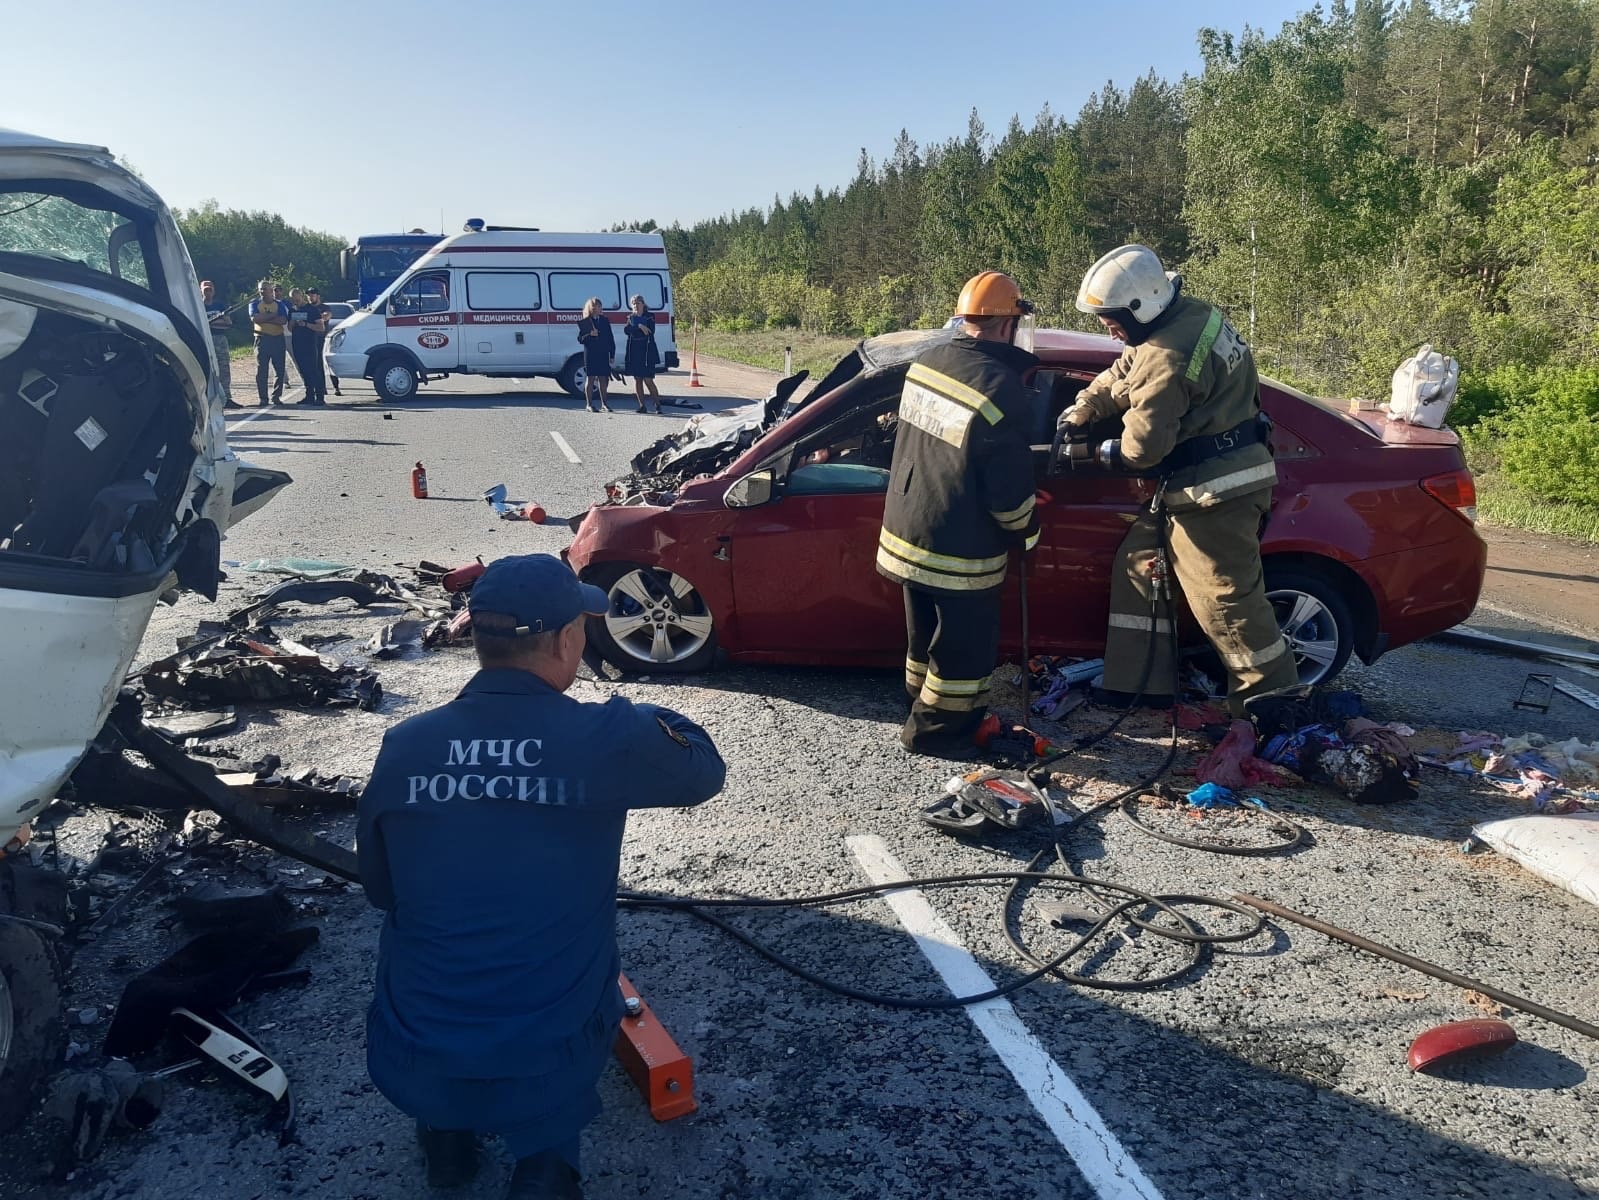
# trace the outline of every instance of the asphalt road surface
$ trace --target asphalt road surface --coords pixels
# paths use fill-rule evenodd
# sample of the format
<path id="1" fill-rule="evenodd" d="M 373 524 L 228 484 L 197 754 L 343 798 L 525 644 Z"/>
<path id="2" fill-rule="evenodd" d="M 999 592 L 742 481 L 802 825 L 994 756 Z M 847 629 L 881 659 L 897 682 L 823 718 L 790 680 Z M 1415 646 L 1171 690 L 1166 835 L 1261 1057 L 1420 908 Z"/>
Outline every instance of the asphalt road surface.
<path id="1" fill-rule="evenodd" d="M 1522 1041 L 1503 1055 L 1435 1077 L 1406 1070 L 1408 1043 L 1430 1025 L 1484 1015 L 1462 992 L 1289 924 L 1221 947 L 1182 983 L 1154 990 L 1093 990 L 1050 979 L 974 1011 L 903 1011 L 841 998 L 803 982 L 687 916 L 623 912 L 619 921 L 624 968 L 695 1062 L 699 1113 L 658 1125 L 618 1068 L 602 1081 L 606 1110 L 584 1138 L 589 1197 L 937 1198 L 1566 1198 L 1599 1194 L 1599 1043 L 1537 1018 L 1511 1014 Z M 578 695 L 598 699 L 616 690 L 678 708 L 710 728 L 730 766 L 725 794 L 693 811 L 644 810 L 631 820 L 622 863 L 626 886 L 671 894 L 793 896 L 853 887 L 875 879 L 1019 869 L 1045 842 L 1028 834 L 964 844 L 925 828 L 915 814 L 937 796 L 952 767 L 900 751 L 901 684 L 891 673 L 725 668 L 695 677 L 578 684 Z M 449 379 L 391 410 L 353 382 L 329 409 L 288 408 L 230 414 L 230 438 L 242 456 L 292 472 L 297 483 L 228 537 L 225 559 L 307 556 L 374 568 L 561 548 L 565 528 L 499 521 L 479 497 L 493 483 L 560 516 L 583 510 L 636 451 L 684 417 L 634 415 L 622 394 L 615 415 L 589 415 L 547 382 L 514 388 Z M 1492 855 L 1459 852 L 1473 820 L 1521 811 L 1516 802 L 1452 777 L 1429 775 L 1421 799 L 1395 808 L 1361 808 L 1313 788 L 1267 795 L 1310 830 L 1310 843 L 1285 857 L 1222 857 L 1152 840 L 1112 813 L 1067 832 L 1062 853 L 1075 869 L 1156 893 L 1261 894 L 1557 1008 L 1599 1021 L 1599 911 Z M 299 1143 L 280 1150 L 253 1095 L 201 1073 L 174 1083 L 165 1112 L 148 1131 L 118 1135 L 66 1185 L 32 1182 L 27 1138 L 7 1149 L 0 1194 L 178 1200 L 316 1196 L 382 1200 L 426 1195 L 410 1124 L 365 1078 L 363 1026 L 379 922 L 356 888 L 315 888 L 317 872 L 247 847 L 172 859 L 166 891 L 199 879 L 290 883 L 322 931 L 307 986 L 245 1002 L 235 1014 L 270 1045 L 294 1082 L 300 1113 Z M 809 968 L 861 989 L 933 999 L 1018 978 L 1026 968 L 1003 935 L 1001 888 L 905 892 L 840 908 L 731 913 L 730 920 Z M 1347 674 L 1378 715 L 1422 725 L 1599 737 L 1599 714 L 1561 698 L 1546 716 L 1510 710 L 1529 663 L 1428 642 Z M 451 697 L 473 670 L 469 651 L 448 650 L 377 664 L 388 699 L 380 712 L 251 709 L 241 729 L 218 740 L 247 761 L 272 751 L 288 764 L 364 775 L 388 724 Z M 78 958 L 73 1006 L 114 1003 L 127 977 L 181 940 L 161 890 Z M 1162 726 L 1143 718 L 1069 767 L 1079 803 L 1114 794 L 1160 761 Z M 1122 926 L 1071 965 L 1101 978 L 1146 979 L 1181 963 L 1171 944 Z M 219 606 L 189 598 L 157 615 L 142 660 L 271 579 L 236 569 Z M 712 362 L 700 393 L 675 374 L 662 384 L 714 407 L 764 393 L 769 374 Z M 344 633 L 362 641 L 397 611 L 363 613 L 340 602 L 283 624 L 285 633 Z M 1045 923 L 1031 893 L 1009 909 L 1034 954 L 1057 954 L 1072 936 Z M 303 824 L 349 844 L 349 818 L 303 816 Z M 508 1167 L 500 1158 L 469 1195 L 498 1196 Z M 1211 932 L 1241 927 L 1225 912 L 1184 910 Z M 408 472 L 423 460 L 434 499 L 412 500 Z M 1080 734 L 1107 719 L 1089 708 L 1068 725 Z M 1498 611 L 1488 628 L 1528 627 L 1515 612 Z M 1087 910 L 1110 901 L 1080 892 L 1065 898 Z"/>

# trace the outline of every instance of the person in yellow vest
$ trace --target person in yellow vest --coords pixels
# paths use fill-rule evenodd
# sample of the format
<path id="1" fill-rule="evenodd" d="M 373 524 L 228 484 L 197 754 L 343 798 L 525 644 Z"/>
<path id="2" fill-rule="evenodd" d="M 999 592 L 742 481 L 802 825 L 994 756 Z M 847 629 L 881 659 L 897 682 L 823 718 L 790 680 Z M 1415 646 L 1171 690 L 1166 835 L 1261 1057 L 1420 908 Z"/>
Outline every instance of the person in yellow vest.
<path id="1" fill-rule="evenodd" d="M 1217 307 L 1181 294 L 1181 277 L 1166 271 L 1153 249 L 1127 244 L 1103 256 L 1085 275 L 1075 304 L 1128 346 L 1119 359 L 1086 387 L 1059 420 L 1073 432 L 1120 415 L 1122 434 L 1095 447 L 1093 458 L 1106 468 L 1148 475 L 1158 480 L 1156 503 L 1143 509 L 1121 543 L 1113 576 L 1101 702 L 1124 707 L 1142 690 L 1146 703 L 1170 706 L 1174 685 L 1169 612 L 1155 612 L 1150 572 L 1163 546 L 1182 596 L 1228 672 L 1228 707 L 1240 716 L 1248 699 L 1298 683 L 1297 668 L 1266 597 L 1259 539 L 1277 478 L 1266 420 L 1260 411 L 1258 374 L 1249 347 Z"/>
<path id="2" fill-rule="evenodd" d="M 286 329 L 290 321 L 289 309 L 285 302 L 276 298 L 273 281 L 262 279 L 258 285 L 258 297 L 249 303 L 249 315 L 253 329 L 257 362 L 256 383 L 261 407 L 269 404 L 267 384 L 269 366 L 275 371 L 275 384 L 269 403 L 280 406 L 285 383 L 286 369 Z"/>
<path id="3" fill-rule="evenodd" d="M 908 750 L 949 758 L 970 757 L 973 737 L 986 711 L 990 677 L 997 660 L 1001 594 L 1010 548 L 1032 551 L 1039 537 L 1023 373 L 1038 364 L 1031 351 L 1032 308 L 1009 275 L 987 270 L 965 284 L 955 312 L 963 321 L 954 338 L 927 351 L 909 368 L 900 403 L 890 479 L 876 563 L 879 572 L 903 585 L 908 638 L 905 682 L 913 705 L 900 737 Z"/>

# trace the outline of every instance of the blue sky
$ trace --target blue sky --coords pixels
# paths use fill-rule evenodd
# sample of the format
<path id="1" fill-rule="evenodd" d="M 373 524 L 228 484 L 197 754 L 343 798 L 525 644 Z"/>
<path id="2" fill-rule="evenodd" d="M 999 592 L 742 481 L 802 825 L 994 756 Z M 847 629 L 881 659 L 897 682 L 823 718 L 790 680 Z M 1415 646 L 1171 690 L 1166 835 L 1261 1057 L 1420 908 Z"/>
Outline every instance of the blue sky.
<path id="1" fill-rule="evenodd" d="M 1308 0 L 1149 0 L 1106 5 L 1057 0 L 1018 4 L 813 0 L 787 5 L 698 0 L 571 3 L 333 0 L 327 3 L 262 4 L 69 0 L 7 6 L 0 126 L 105 145 L 129 161 L 176 207 L 215 198 L 225 207 L 276 210 L 292 223 L 346 235 L 423 226 L 454 231 L 469 216 L 552 229 L 595 229 L 629 218 L 685 222 L 770 202 L 774 194 L 848 182 L 861 147 L 881 159 L 903 126 L 922 145 L 962 133 L 973 105 L 995 133 L 1017 112 L 1027 121 L 1046 103 L 1070 118 L 1107 79 L 1124 86 L 1151 68 L 1171 79 L 1199 67 L 1195 32 L 1203 24 L 1235 31 L 1248 24 L 1274 31 Z"/>

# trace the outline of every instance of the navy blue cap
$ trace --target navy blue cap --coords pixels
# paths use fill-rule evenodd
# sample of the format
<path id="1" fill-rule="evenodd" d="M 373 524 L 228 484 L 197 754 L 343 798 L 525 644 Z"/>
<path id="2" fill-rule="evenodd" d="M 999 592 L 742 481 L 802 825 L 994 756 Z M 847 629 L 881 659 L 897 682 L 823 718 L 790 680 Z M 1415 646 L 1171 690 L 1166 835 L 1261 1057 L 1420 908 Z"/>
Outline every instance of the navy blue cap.
<path id="1" fill-rule="evenodd" d="M 597 587 L 581 583 L 568 565 L 549 553 L 505 557 L 490 563 L 471 589 L 468 608 L 475 615 L 492 613 L 512 618 L 516 623 L 515 633 L 524 635 L 560 630 L 581 614 L 602 615 L 610 609 L 607 594 Z"/>

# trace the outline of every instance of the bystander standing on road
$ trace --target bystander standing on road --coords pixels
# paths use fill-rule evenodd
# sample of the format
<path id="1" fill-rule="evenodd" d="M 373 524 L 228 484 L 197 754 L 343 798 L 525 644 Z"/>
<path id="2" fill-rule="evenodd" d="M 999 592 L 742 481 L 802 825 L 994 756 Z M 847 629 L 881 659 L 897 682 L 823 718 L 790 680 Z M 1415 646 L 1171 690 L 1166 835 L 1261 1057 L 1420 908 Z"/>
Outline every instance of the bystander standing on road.
<path id="1" fill-rule="evenodd" d="M 639 413 L 646 413 L 645 388 L 654 399 L 654 412 L 660 414 L 661 398 L 654 377 L 659 368 L 660 358 L 655 338 L 655 318 L 648 308 L 642 295 L 635 294 L 630 300 L 631 312 L 624 327 L 627 340 L 624 361 L 624 373 L 633 377 L 635 394 Z"/>
<path id="2" fill-rule="evenodd" d="M 585 645 L 587 618 L 607 612 L 608 598 L 551 555 L 525 555 L 494 561 L 473 587 L 469 605 L 479 670 L 454 701 L 390 728 L 360 802 L 357 846 L 367 899 L 385 912 L 368 1033 L 368 1068 L 378 1089 L 416 1122 L 431 1186 L 461 1186 L 477 1172 L 479 1135 L 497 1134 L 517 1161 L 509 1197 L 579 1197 L 579 1134 L 601 1110 L 595 1086 L 610 1056 L 622 1011 L 615 920 L 619 859 L 628 808 L 696 805 L 721 791 L 726 767 L 706 731 L 674 711 L 617 697 L 589 704 L 569 697 Z"/>
<path id="3" fill-rule="evenodd" d="M 228 309 L 217 297 L 213 281 L 205 280 L 200 286 L 217 364 L 218 379 L 224 398 L 226 407 L 235 407 L 231 392 L 231 354 L 226 332 L 232 325 L 232 319 Z"/>
<path id="4" fill-rule="evenodd" d="M 248 304 L 254 335 L 257 365 L 256 382 L 261 407 L 269 404 L 267 382 L 270 367 L 275 371 L 276 379 L 269 403 L 281 404 L 285 381 L 286 328 L 290 320 L 288 306 L 275 295 L 282 290 L 269 280 L 261 280 L 258 287 L 258 296 Z"/>
<path id="5" fill-rule="evenodd" d="M 295 310 L 291 335 L 291 350 L 305 389 L 305 395 L 301 403 L 314 406 L 326 405 L 326 381 L 321 358 L 321 350 L 327 327 L 328 310 L 322 305 L 319 288 L 308 288 Z"/>
<path id="6" fill-rule="evenodd" d="M 578 327 L 578 337 L 584 348 L 586 377 L 585 390 L 585 409 L 597 413 L 602 408 L 607 412 L 612 412 L 608 402 L 607 393 L 615 355 L 615 340 L 600 297 L 592 297 L 585 303 Z M 597 392 L 597 405 L 594 398 Z"/>

